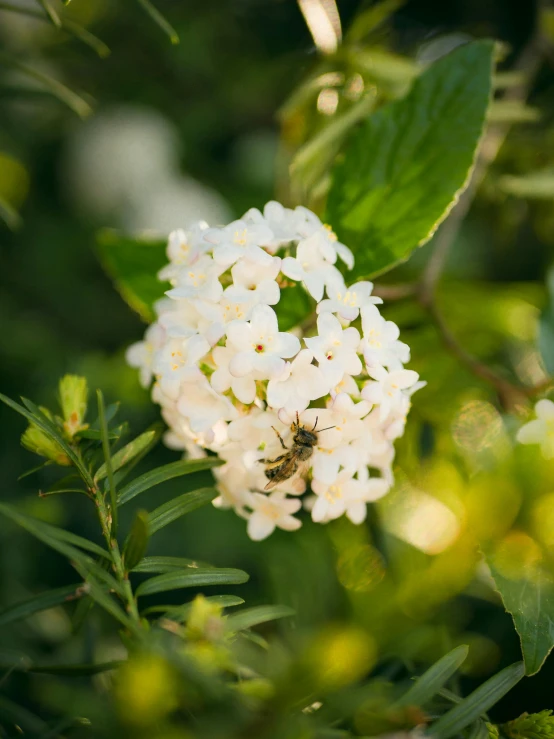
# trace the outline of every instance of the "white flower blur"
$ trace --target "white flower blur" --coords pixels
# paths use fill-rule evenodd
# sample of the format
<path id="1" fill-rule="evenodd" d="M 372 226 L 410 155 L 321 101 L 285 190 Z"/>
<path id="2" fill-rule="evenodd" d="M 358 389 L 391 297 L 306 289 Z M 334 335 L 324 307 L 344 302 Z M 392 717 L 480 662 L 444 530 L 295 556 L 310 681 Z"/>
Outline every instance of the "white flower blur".
<path id="1" fill-rule="evenodd" d="M 536 444 L 540 445 L 542 455 L 547 459 L 554 459 L 554 402 L 547 399 L 542 399 L 537 402 L 534 409 L 537 418 L 522 426 L 519 430 L 516 437 L 518 442 L 524 444 Z"/>
<path id="2" fill-rule="evenodd" d="M 170 234 L 167 250 L 168 263 L 158 276 L 171 284 L 164 298 L 154 305 L 158 320 L 146 330 L 144 339 L 127 350 L 127 363 L 139 370 L 141 383 L 146 387 L 153 381 L 152 396 L 169 428 L 163 441 L 192 459 L 214 452 L 225 463 L 214 470 L 219 496 L 213 503 L 217 508 L 231 508 L 246 521 L 249 537 L 261 541 L 278 528 L 291 532 L 301 527 L 300 509 L 309 509 L 314 522 L 325 523 L 345 514 L 356 525 L 366 520 L 367 506 L 387 493 L 393 482 L 394 441 L 403 434 L 413 392 L 424 386 L 415 371 L 403 369 L 410 356 L 409 347 L 399 340 L 399 327 L 381 316 L 371 282 L 347 283 L 338 266 L 354 267 L 353 253 L 307 208 L 290 209 L 271 201 L 261 210 L 253 209 L 227 226 L 210 228 L 204 221 Z M 554 457 L 554 402 L 542 401 L 536 406 L 539 419 L 521 428 L 518 438 L 524 443 L 540 443 Z M 312 315 L 297 315 L 298 327 L 284 332 L 279 324 L 294 306 L 287 290 L 297 284 L 305 288 Z M 293 448 L 297 421 L 316 436 L 308 459 L 296 459 Z M 278 458 L 277 467 L 286 463 L 281 481 L 267 489 L 266 465 Z"/>

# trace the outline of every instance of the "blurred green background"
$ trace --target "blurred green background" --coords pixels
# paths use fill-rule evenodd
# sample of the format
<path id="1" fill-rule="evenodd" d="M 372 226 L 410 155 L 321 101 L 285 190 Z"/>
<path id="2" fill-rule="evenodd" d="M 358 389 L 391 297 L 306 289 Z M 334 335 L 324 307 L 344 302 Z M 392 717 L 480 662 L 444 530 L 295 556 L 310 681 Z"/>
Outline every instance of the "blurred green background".
<path id="1" fill-rule="evenodd" d="M 321 62 L 297 4 L 291 0 L 160 0 L 158 6 L 179 33 L 181 43 L 174 46 L 137 4 L 103 0 L 72 0 L 64 14 L 105 41 L 112 53 L 103 60 L 75 38 L 42 21 L 0 9 L 0 199 L 21 214 L 21 225 L 14 231 L 0 223 L 0 388 L 53 407 L 58 378 L 65 372 L 85 374 L 91 387 L 102 387 L 108 402 L 122 400 L 122 414 L 137 433 L 158 418 L 157 411 L 124 360 L 124 348 L 141 337 L 145 326 L 119 296 L 99 264 L 95 251 L 96 232 L 104 227 L 165 233 L 198 217 L 219 224 L 277 195 L 291 203 L 299 198 L 286 173 L 292 152 L 328 123 L 315 94 L 291 106 L 291 96 Z M 404 661 L 432 661 L 460 642 L 472 646 L 463 681 L 469 688 L 520 656 L 517 635 L 477 563 L 476 542 L 516 533 L 508 542 L 521 557 L 540 544 L 552 555 L 554 472 L 531 450 L 512 452 L 513 420 L 501 418 L 493 391 L 446 354 L 421 308 L 401 302 L 386 309 L 412 348 L 413 366 L 430 385 L 415 401 L 406 436 L 399 445 L 396 489 L 359 529 L 340 521 L 324 527 L 312 524 L 306 514 L 299 533 L 278 532 L 261 544 L 247 540 L 244 522 L 231 513 L 205 507 L 167 528 L 162 554 L 189 556 L 250 572 L 251 582 L 235 589 L 249 604 L 279 602 L 295 606 L 301 630 L 339 621 L 362 625 L 379 645 L 381 656 L 400 655 Z M 453 248 L 441 298 L 447 318 L 463 345 L 494 363 L 510 366 L 522 382 L 540 379 L 543 368 L 535 345 L 540 308 L 546 304 L 544 281 L 554 245 L 552 195 L 536 201 L 511 195 L 501 177 L 554 166 L 554 53 L 545 54 L 525 109 L 483 184 Z M 456 39 L 489 36 L 507 43 L 506 70 L 533 34 L 539 7 L 519 0 L 457 0 L 446 3 L 410 0 L 391 13 L 366 43 L 390 55 L 372 83 L 385 100 L 396 95 L 410 76 L 399 60 L 425 60 Z M 37 460 L 18 444 L 25 423 L 2 405 L 0 463 L 2 499 L 24 501 L 29 512 L 93 538 L 96 534 L 88 501 L 69 495 L 40 500 L 36 493 L 53 478 L 48 470 L 17 480 Z M 116 656 L 109 629 L 93 621 L 83 642 L 71 635 L 70 619 L 56 609 L 0 635 L 0 656 L 21 652 L 60 661 Z M 69 581 L 72 569 L 57 555 L 0 520 L 0 602 L 6 604 Z M 550 660 L 541 674 L 520 684 L 493 717 L 503 721 L 522 712 L 554 707 L 554 663 Z M 64 681 L 18 675 L 4 689 L 29 705 L 68 706 Z M 94 109 L 84 121 L 13 64 L 14 58 L 35 66 L 77 91 Z M 151 491 L 142 503 L 147 509 L 209 480 L 208 473 Z M 432 242 L 389 278 L 396 282 L 418 275 L 432 248 Z M 345 30 L 368 4 L 352 0 L 338 0 Z M 177 455 L 161 445 L 142 466 L 171 462 Z"/>

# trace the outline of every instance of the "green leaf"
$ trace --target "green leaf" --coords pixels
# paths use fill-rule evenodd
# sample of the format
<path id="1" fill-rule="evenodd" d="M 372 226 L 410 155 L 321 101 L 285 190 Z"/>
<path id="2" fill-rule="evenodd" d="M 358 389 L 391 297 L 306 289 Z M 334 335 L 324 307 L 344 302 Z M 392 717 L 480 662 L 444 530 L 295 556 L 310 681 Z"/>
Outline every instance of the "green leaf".
<path id="1" fill-rule="evenodd" d="M 180 621 L 185 621 L 195 601 L 191 601 L 184 604 L 178 605 L 155 605 L 147 608 L 140 614 L 145 615 L 156 613 L 163 613 L 173 620 Z M 245 602 L 242 598 L 232 595 L 214 595 L 212 596 L 204 596 L 206 601 L 214 604 L 219 605 L 223 608 L 227 608 L 241 605 Z"/>
<path id="2" fill-rule="evenodd" d="M 520 639 L 526 675 L 532 675 L 538 672 L 554 646 L 554 583 L 543 573 L 535 572 L 529 577 L 523 576 L 517 579 L 509 579 L 501 574 L 491 558 L 487 558 L 489 567 L 505 608 L 511 615 Z"/>
<path id="3" fill-rule="evenodd" d="M 136 515 L 124 547 L 123 556 L 126 571 L 130 571 L 138 565 L 144 557 L 148 546 L 150 535 L 149 520 L 148 513 L 144 511 L 138 511 Z"/>
<path id="4" fill-rule="evenodd" d="M 492 707 L 521 680 L 524 675 L 524 668 L 523 663 L 519 662 L 511 665 L 493 676 L 457 705 L 446 713 L 440 719 L 430 726 L 426 733 L 443 739 L 447 739 L 459 733 Z"/>
<path id="5" fill-rule="evenodd" d="M 152 4 L 149 0 L 137 0 L 139 3 L 152 19 L 169 37 L 172 44 L 179 44 L 179 37 L 176 31 L 166 19 Z"/>
<path id="6" fill-rule="evenodd" d="M 118 498 L 119 505 L 123 505 L 136 496 L 145 491 L 168 480 L 181 476 L 209 469 L 223 464 L 223 461 L 216 457 L 206 457 L 206 458 L 190 460 L 182 460 L 159 467 L 136 478 L 120 490 Z"/>
<path id="7" fill-rule="evenodd" d="M 199 568 L 193 571 L 167 573 L 153 577 L 141 584 L 136 591 L 136 596 L 141 596 L 183 588 L 233 584 L 242 584 L 250 578 L 244 571 L 232 568 L 209 568 L 205 569 Z"/>
<path id="8" fill-rule="evenodd" d="M 72 564 L 75 568 L 86 580 L 90 597 L 124 626 L 134 633 L 139 632 L 139 625 L 129 617 L 115 600 L 95 578 L 87 568 L 77 561 Z M 121 595 L 123 594 L 122 586 L 109 575 L 116 585 L 113 589 Z"/>
<path id="9" fill-rule="evenodd" d="M 56 79 L 22 62 L 17 57 L 0 52 L 0 64 L 16 69 L 38 82 L 53 96 L 67 106 L 81 118 L 85 118 L 92 112 L 92 108 L 84 99 Z"/>
<path id="10" fill-rule="evenodd" d="M 417 79 L 406 97 L 382 107 L 367 119 L 351 136 L 343 158 L 335 165 L 326 218 L 342 241 L 353 249 L 356 261 L 354 277 L 380 274 L 408 258 L 413 250 L 427 241 L 447 214 L 468 182 L 485 122 L 491 91 L 491 75 L 494 44 L 489 41 L 476 41 L 458 48 L 435 63 Z"/>
<path id="11" fill-rule="evenodd" d="M 0 611 L 0 626 L 4 626 L 9 623 L 27 618 L 35 613 L 75 600 L 81 597 L 85 594 L 82 583 L 74 585 L 68 586 L 53 590 L 47 591 L 21 602 L 15 604 Z"/>
<path id="12" fill-rule="evenodd" d="M 497 184 L 500 189 L 508 194 L 523 198 L 546 200 L 554 200 L 554 169 L 546 169 L 518 176 L 506 175 L 499 178 Z"/>
<path id="13" fill-rule="evenodd" d="M 21 218 L 18 212 L 4 197 L 0 197 L 0 218 L 3 220 L 10 230 L 15 231 L 20 227 L 22 223 Z"/>
<path id="14" fill-rule="evenodd" d="M 71 20 L 61 18 L 61 27 L 68 32 L 72 34 L 85 44 L 95 51 L 101 58 L 106 58 L 110 53 L 109 47 L 85 28 Z M 6 2 L 1 2 L 1 10 L 29 16 L 41 20 L 48 20 L 41 11 L 19 5 L 11 5 Z"/>
<path id="15" fill-rule="evenodd" d="M 100 431 L 96 429 L 86 429 L 79 432 L 75 435 L 80 438 L 94 440 L 101 440 L 102 436 Z M 121 435 L 114 431 L 108 431 L 108 438 L 111 440 L 119 439 Z"/>
<path id="16" fill-rule="evenodd" d="M 151 439 L 150 443 L 143 447 L 143 449 L 121 468 L 114 475 L 116 486 L 119 487 L 122 482 L 127 478 L 132 471 L 151 450 L 157 444 L 163 433 L 166 430 L 164 424 L 157 422 L 148 430 L 154 434 Z"/>
<path id="17" fill-rule="evenodd" d="M 12 506 L 4 503 L 0 503 L 0 512 L 42 541 L 52 547 L 51 541 L 58 542 L 62 544 L 74 545 L 107 559 L 110 559 L 110 554 L 97 544 L 87 539 L 22 513 Z"/>
<path id="18" fill-rule="evenodd" d="M 267 605 L 263 606 L 258 606 L 246 609 L 232 615 L 227 618 L 227 627 L 232 631 L 239 631 L 250 628 L 259 624 L 278 619 L 295 615 L 294 609 L 283 605 Z"/>
<path id="19" fill-rule="evenodd" d="M 90 588 L 90 595 L 99 602 L 102 600 L 105 608 L 106 599 L 101 595 L 96 596 L 96 592 L 104 586 L 124 597 L 125 593 L 122 585 L 108 572 L 99 564 L 72 544 L 86 548 L 109 559 L 109 554 L 92 542 L 76 535 L 40 521 L 21 513 L 7 504 L 0 504 L 0 512 L 24 528 L 48 546 L 57 551 L 68 559 L 72 565 L 87 582 Z M 109 596 L 105 596 L 110 600 Z"/>
<path id="20" fill-rule="evenodd" d="M 154 510 L 149 516 L 149 524 L 151 535 L 182 516 L 212 501 L 217 495 L 217 491 L 213 488 L 203 488 L 198 490 L 186 493 L 170 501 Z"/>
<path id="21" fill-rule="evenodd" d="M 0 725 L 6 727 L 11 724 L 17 727 L 17 734 L 21 734 L 21 731 L 28 732 L 37 736 L 44 736 L 48 727 L 43 720 L 24 708 L 15 703 L 5 696 L 0 695 Z"/>
<path id="22" fill-rule="evenodd" d="M 37 406 L 30 401 L 23 399 L 33 410 L 32 411 L 0 393 L 0 400 L 27 419 L 32 424 L 36 426 L 44 432 L 49 438 L 57 443 L 77 468 L 84 469 L 79 459 L 73 450 L 63 438 L 55 425 L 40 410 Z"/>
<path id="23" fill-rule="evenodd" d="M 75 474 L 70 474 L 65 476 L 53 484 L 45 491 L 38 492 L 41 497 L 68 492 L 79 492 L 88 495 L 88 491 L 84 488 L 79 475 Z"/>
<path id="24" fill-rule="evenodd" d="M 59 16 L 48 0 L 38 0 L 39 4 L 41 5 L 45 12 L 48 16 L 53 24 L 58 28 L 62 27 L 61 21 Z"/>
<path id="25" fill-rule="evenodd" d="M 127 444 L 120 450 L 111 457 L 112 468 L 114 472 L 125 465 L 138 455 L 142 453 L 145 449 L 151 448 L 152 442 L 158 439 L 160 434 L 158 430 L 150 430 L 145 432 Z M 98 481 L 106 477 L 108 472 L 105 462 L 99 468 L 93 478 Z"/>
<path id="26" fill-rule="evenodd" d="M 422 706 L 432 699 L 458 669 L 467 657 L 468 651 L 468 646 L 464 645 L 460 645 L 439 660 L 421 676 L 415 682 L 400 699 L 395 702 L 395 708 L 409 705 Z"/>
<path id="27" fill-rule="evenodd" d="M 157 300 L 161 299 L 169 285 L 158 280 L 157 274 L 167 262 L 165 249 L 166 243 L 160 239 L 142 240 L 126 236 L 112 230 L 102 230 L 97 237 L 97 247 L 101 263 L 125 301 L 147 322 L 152 322 L 155 318 L 152 306 Z"/>
<path id="28" fill-rule="evenodd" d="M 109 557 L 109 554 L 93 543 L 71 533 L 42 522 L 20 513 L 7 504 L 0 504 L 0 512 L 30 532 L 37 538 L 69 559 L 72 565 L 86 582 L 89 596 L 94 600 L 128 629 L 137 632 L 139 627 L 119 606 L 107 591 L 107 588 L 125 598 L 124 586 L 119 582 L 99 564 L 73 545 L 85 546 L 104 557 Z"/>
<path id="29" fill-rule="evenodd" d="M 132 568 L 133 572 L 140 573 L 154 573 L 159 574 L 169 572 L 180 571 L 187 568 L 196 569 L 200 567 L 205 568 L 212 567 L 209 564 L 185 558 L 168 556 L 153 556 L 143 558 L 140 563 Z"/>
<path id="30" fill-rule="evenodd" d="M 47 674 L 67 676 L 89 676 L 116 669 L 125 662 L 117 660 L 103 663 L 91 664 L 67 664 L 51 665 L 29 664 L 22 662 L 11 665 L 0 664 L 0 669 L 8 670 L 16 672 L 27 672 L 39 674 Z"/>

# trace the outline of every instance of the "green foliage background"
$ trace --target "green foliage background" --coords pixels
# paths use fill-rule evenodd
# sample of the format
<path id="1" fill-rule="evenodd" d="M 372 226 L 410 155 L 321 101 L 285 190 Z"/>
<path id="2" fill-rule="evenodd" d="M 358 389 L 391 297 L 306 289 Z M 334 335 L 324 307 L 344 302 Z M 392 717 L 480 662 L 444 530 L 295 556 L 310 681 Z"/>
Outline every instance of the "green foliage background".
<path id="1" fill-rule="evenodd" d="M 502 426 L 499 413 L 506 413 L 492 385 L 475 376 L 446 351 L 424 307 L 412 301 L 391 302 L 386 315 L 399 324 L 412 349 L 413 366 L 429 384 L 416 401 L 407 434 L 399 449 L 398 489 L 374 512 L 366 528 L 312 525 L 307 517 L 299 534 L 277 533 L 261 545 L 247 540 L 243 522 L 233 514 L 206 506 L 173 523 L 159 548 L 153 545 L 148 555 L 192 556 L 216 566 L 245 569 L 250 582 L 233 587 L 248 604 L 281 603 L 296 609 L 296 627 L 306 638 L 316 638 L 329 624 L 346 624 L 372 635 L 383 654 L 400 653 L 404 665 L 430 664 L 449 650 L 467 642 L 471 650 L 461 678 L 463 694 L 521 657 L 511 618 L 476 577 L 476 540 L 486 549 L 512 529 L 533 535 L 538 499 L 552 492 L 554 472 L 532 449 L 513 451 L 510 442 L 517 424 L 512 415 Z M 334 71 L 330 60 L 320 61 L 296 3 L 259 0 L 158 3 L 177 31 L 181 43 L 171 45 L 158 26 L 132 3 L 74 0 L 63 13 L 96 33 L 112 50 L 108 58 L 100 59 L 79 41 L 42 22 L 24 27 L 7 25 L 0 30 L 1 51 L 27 62 L 47 61 L 47 69 L 90 102 L 96 113 L 115 105 L 143 106 L 161 112 L 177 128 L 181 170 L 222 193 L 235 216 L 276 196 L 318 207 L 324 198 L 326 162 L 317 139 L 332 123 L 316 112 L 315 97 L 301 87 L 318 73 Z M 83 124 L 52 96 L 26 89 L 23 78 L 5 62 L 0 70 L 0 199 L 21 215 L 21 228 L 0 230 L 0 386 L 5 395 L 32 397 L 37 403 L 52 406 L 58 378 L 67 371 L 88 376 L 90 386 L 103 388 L 108 402 L 118 400 L 137 433 L 158 419 L 145 391 L 141 390 L 135 372 L 125 366 L 123 348 L 142 335 L 145 323 L 122 301 L 96 257 L 97 230 L 113 223 L 81 211 L 70 196 L 66 169 L 72 138 Z M 529 107 L 508 111 L 497 107 L 496 116 L 509 115 L 523 122 L 514 127 L 493 164 L 454 243 L 438 295 L 445 318 L 462 345 L 507 377 L 531 385 L 542 362 L 537 349 L 540 311 L 548 307 L 546 273 L 552 261 L 553 67 L 546 53 L 532 84 Z M 377 105 L 404 94 L 414 74 L 412 62 L 425 42 L 449 31 L 499 39 L 509 44 L 504 68 L 508 70 L 531 38 L 538 9 L 534 4 L 489 0 L 478 5 L 462 1 L 439 8 L 422 0 L 412 0 L 396 10 L 367 40 L 351 39 L 351 55 L 335 62 L 346 75 L 363 68 L 372 52 L 384 55 L 381 67 L 370 57 Z M 54 478 L 49 468 L 16 482 L 35 463 L 32 456 L 18 445 L 25 424 L 4 406 L 0 407 L 2 501 L 22 504 L 26 512 L 94 539 L 96 535 L 81 496 L 36 497 Z M 0 663 L 11 663 L 14 653 L 53 663 L 117 658 L 110 626 L 99 616 L 87 628 L 84 651 L 82 639 L 72 636 L 68 617 L 55 610 L 0 635 Z M 69 564 L 0 518 L 0 600 L 3 606 L 75 579 Z M 438 555 L 425 554 L 383 529 L 404 496 L 419 488 L 454 509 L 465 525 L 459 539 Z M 13 674 L 2 688 L 8 696 L 31 709 L 43 706 L 55 716 L 71 702 L 76 713 L 87 703 L 87 683 L 75 686 L 60 676 L 53 683 L 35 675 Z M 538 676 L 520 682 L 505 702 L 491 710 L 495 722 L 552 706 L 552 658 Z M 149 511 L 186 491 L 210 485 L 209 472 L 199 473 L 145 493 L 142 505 Z M 420 274 L 434 247 L 433 240 L 386 278 L 387 283 L 410 283 Z M 339 5 L 343 26 L 348 29 L 365 4 L 344 0 Z M 178 455 L 159 445 L 147 466 L 172 462 Z M 541 352 L 548 371 L 548 309 L 543 320 Z M 123 508 L 121 525 L 126 530 L 133 516 Z M 538 541 L 552 559 L 552 540 Z M 528 408 L 520 398 L 516 404 L 521 420 Z M 273 627 L 291 639 L 290 625 Z M 0 8 L 0 21 L 15 19 Z M 542 188 L 529 176 L 538 171 Z"/>

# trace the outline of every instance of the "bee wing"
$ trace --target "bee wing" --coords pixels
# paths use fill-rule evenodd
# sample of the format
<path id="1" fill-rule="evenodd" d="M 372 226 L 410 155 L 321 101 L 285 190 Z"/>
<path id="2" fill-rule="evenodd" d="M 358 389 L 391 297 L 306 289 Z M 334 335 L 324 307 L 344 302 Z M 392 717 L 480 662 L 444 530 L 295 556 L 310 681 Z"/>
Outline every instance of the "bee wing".
<path id="1" fill-rule="evenodd" d="M 300 474 L 302 474 L 309 464 L 308 460 L 299 462 L 295 458 L 291 458 L 288 463 L 281 460 L 279 463 L 269 465 L 268 469 L 274 468 L 279 466 L 283 467 L 280 471 L 276 472 L 273 478 L 268 482 L 264 488 L 264 490 L 271 490 L 281 483 L 293 478 Z"/>

